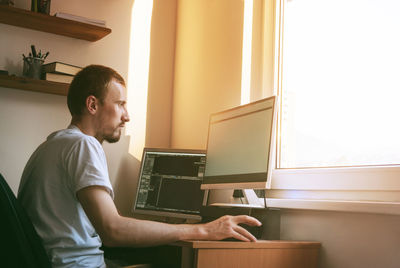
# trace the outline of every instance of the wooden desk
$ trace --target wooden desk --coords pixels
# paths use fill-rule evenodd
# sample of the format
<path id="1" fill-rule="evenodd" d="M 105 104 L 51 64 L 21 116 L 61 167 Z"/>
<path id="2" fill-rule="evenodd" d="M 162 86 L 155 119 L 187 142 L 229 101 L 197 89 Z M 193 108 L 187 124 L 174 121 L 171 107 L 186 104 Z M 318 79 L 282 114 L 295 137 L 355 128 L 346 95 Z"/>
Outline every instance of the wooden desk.
<path id="1" fill-rule="evenodd" d="M 174 243 L 174 245 L 182 247 L 182 268 L 192 267 L 195 268 L 217 268 L 248 267 L 255 268 L 260 267 L 283 268 L 316 268 L 318 261 L 318 252 L 321 245 L 319 242 L 299 241 L 280 241 L 260 240 L 255 242 L 205 241 L 185 241 Z"/>

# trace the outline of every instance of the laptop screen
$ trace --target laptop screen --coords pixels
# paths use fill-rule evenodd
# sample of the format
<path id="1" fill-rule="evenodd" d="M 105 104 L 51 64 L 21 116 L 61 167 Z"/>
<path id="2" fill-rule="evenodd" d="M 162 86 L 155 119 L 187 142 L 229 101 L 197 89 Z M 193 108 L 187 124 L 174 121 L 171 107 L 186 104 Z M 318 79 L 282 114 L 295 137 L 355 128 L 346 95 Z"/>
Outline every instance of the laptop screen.
<path id="1" fill-rule="evenodd" d="M 205 167 L 205 151 L 195 150 L 155 149 L 145 148 L 143 155 L 139 177 L 137 193 L 134 208 L 134 213 L 161 216 L 192 219 L 200 219 L 200 209 L 202 205 L 204 197 L 204 191 L 200 190 Z"/>

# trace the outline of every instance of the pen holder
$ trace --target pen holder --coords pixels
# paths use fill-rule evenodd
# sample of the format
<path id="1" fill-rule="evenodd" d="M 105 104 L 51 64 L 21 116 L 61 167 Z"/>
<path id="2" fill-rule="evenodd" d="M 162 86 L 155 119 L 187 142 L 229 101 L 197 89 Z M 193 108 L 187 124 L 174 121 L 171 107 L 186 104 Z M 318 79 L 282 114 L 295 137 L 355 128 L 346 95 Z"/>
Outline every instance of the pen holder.
<path id="1" fill-rule="evenodd" d="M 40 79 L 41 77 L 41 71 L 44 60 L 40 58 L 34 57 L 26 57 L 28 58 L 24 58 L 23 71 L 23 76 L 36 79 Z"/>

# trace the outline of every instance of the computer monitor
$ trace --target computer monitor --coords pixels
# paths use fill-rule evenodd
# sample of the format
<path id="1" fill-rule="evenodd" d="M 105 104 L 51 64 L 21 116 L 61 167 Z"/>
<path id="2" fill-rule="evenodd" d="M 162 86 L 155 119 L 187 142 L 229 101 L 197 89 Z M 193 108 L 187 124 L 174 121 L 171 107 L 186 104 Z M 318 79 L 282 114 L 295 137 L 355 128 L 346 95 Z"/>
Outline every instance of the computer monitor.
<path id="1" fill-rule="evenodd" d="M 274 96 L 251 103 L 210 115 L 205 172 L 201 189 L 263 189 L 270 188 L 271 169 L 273 161 L 273 144 L 275 131 L 276 111 L 276 98 Z"/>
<path id="2" fill-rule="evenodd" d="M 175 218 L 180 218 L 196 220 L 200 220 L 200 209 L 203 203 L 204 195 L 204 191 L 200 189 L 201 182 L 204 174 L 205 160 L 206 155 L 204 150 L 188 150 L 166 149 L 144 148 L 137 190 L 136 199 L 133 208 L 134 213 Z"/>

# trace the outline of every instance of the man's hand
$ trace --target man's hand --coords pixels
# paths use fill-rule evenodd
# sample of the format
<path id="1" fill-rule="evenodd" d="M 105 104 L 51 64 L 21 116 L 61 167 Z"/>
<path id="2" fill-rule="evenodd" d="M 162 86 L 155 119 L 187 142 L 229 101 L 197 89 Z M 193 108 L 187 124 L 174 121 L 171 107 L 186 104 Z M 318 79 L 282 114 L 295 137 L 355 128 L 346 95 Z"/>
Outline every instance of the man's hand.
<path id="1" fill-rule="evenodd" d="M 206 233 L 205 240 L 221 240 L 227 238 L 234 238 L 239 240 L 248 242 L 252 241 L 254 242 L 258 240 L 250 233 L 242 227 L 238 225 L 243 223 L 252 226 L 261 226 L 262 224 L 256 219 L 252 217 L 244 215 L 238 216 L 224 216 L 214 221 L 204 224 L 204 230 Z"/>

